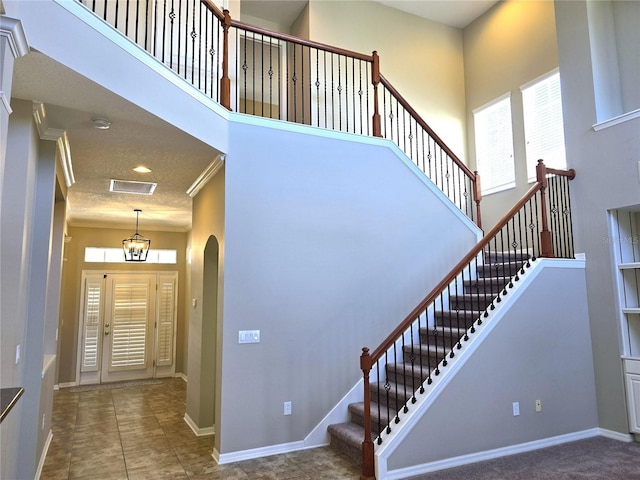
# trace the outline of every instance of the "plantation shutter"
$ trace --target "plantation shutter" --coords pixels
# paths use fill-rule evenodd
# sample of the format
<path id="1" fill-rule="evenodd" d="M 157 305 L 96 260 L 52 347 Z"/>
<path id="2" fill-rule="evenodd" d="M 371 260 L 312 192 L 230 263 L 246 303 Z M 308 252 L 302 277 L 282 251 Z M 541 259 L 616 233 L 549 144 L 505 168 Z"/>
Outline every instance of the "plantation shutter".
<path id="1" fill-rule="evenodd" d="M 160 275 L 158 285 L 158 304 L 157 349 L 157 366 L 169 366 L 173 364 L 174 346 L 174 329 L 176 313 L 176 280 L 175 275 Z"/>
<path id="2" fill-rule="evenodd" d="M 556 72 L 543 79 L 522 87 L 527 166 L 527 173 L 529 181 L 534 181 L 536 177 L 536 165 L 538 160 L 542 159 L 547 167 L 561 169 L 566 169 L 566 161 L 564 137 L 560 77 Z"/>
<path id="3" fill-rule="evenodd" d="M 475 137 L 477 169 L 481 177 L 482 194 L 488 194 L 515 187 L 515 166 L 514 161 L 510 94 L 498 99 L 490 104 L 474 111 Z"/>
<path id="4" fill-rule="evenodd" d="M 102 275 L 93 275 L 85 279 L 84 298 L 84 308 L 82 350 L 81 371 L 86 372 L 98 371 L 100 359 L 100 345 L 103 311 L 104 280 Z"/>
<path id="5" fill-rule="evenodd" d="M 147 357 L 146 341 L 147 337 L 147 323 L 149 312 L 148 300 L 149 296 L 149 284 L 145 282 L 115 282 L 113 290 L 113 309 L 111 329 L 112 340 L 111 353 L 111 369 L 139 368 L 144 367 Z"/>

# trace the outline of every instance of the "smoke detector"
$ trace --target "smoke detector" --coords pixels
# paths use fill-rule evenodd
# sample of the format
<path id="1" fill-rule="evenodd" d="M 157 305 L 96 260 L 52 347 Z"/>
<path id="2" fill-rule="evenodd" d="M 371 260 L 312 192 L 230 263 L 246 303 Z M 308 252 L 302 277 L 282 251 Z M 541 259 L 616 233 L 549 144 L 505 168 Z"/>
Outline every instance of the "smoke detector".
<path id="1" fill-rule="evenodd" d="M 96 117 L 92 119 L 93 124 L 96 129 L 98 129 L 105 130 L 110 128 L 111 123 L 107 118 L 101 117 Z"/>

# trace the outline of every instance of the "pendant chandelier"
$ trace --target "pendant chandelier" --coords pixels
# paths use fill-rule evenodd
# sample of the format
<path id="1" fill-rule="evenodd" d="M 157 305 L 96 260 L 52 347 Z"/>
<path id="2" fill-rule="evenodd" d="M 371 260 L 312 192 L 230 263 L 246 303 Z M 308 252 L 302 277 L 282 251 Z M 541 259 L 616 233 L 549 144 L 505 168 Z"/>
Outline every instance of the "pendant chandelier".
<path id="1" fill-rule="evenodd" d="M 143 262 L 146 261 L 150 245 L 151 240 L 146 238 L 138 233 L 138 220 L 141 209 L 135 209 L 136 215 L 136 229 L 134 234 L 122 241 L 125 259 L 125 261 Z"/>

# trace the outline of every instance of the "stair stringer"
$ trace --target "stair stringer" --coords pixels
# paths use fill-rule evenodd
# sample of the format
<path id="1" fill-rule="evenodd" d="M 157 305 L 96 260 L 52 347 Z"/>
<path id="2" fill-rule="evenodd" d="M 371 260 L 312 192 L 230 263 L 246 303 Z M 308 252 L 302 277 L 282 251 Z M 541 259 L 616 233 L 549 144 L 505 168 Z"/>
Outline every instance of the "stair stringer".
<path id="1" fill-rule="evenodd" d="M 584 261 L 573 260 L 539 259 L 531 263 L 530 267 L 525 269 L 525 274 L 519 274 L 519 281 L 513 283 L 513 287 L 508 289 L 508 293 L 502 302 L 496 304 L 494 310 L 488 310 L 488 317 L 483 317 L 481 326 L 475 321 L 475 333 L 469 336 L 469 341 L 462 343 L 462 349 L 456 351 L 455 357 L 451 359 L 447 358 L 448 364 L 445 368 L 440 364 L 440 375 L 431 377 L 433 381 L 431 385 L 425 385 L 425 393 L 421 395 L 416 393 L 416 403 L 410 406 L 409 410 L 406 414 L 401 410 L 398 414 L 400 421 L 390 433 L 381 432 L 382 444 L 376 447 L 375 456 L 375 463 L 376 479 L 381 480 L 399 479 L 436 470 L 432 468 L 421 469 L 417 468 L 388 471 L 387 463 L 388 459 L 401 445 L 403 441 L 420 420 L 434 404 L 450 383 L 471 357 L 473 352 L 477 350 L 506 316 L 517 300 L 534 280 L 546 267 L 565 268 L 584 268 Z M 445 465 L 440 468 L 448 468 L 470 462 L 461 461 L 457 464 Z M 485 460 L 474 455 L 475 461 Z M 571 435 L 567 442 L 577 438 Z M 536 448 L 542 447 L 530 447 L 529 450 Z M 513 450 L 509 453 L 518 453 Z"/>

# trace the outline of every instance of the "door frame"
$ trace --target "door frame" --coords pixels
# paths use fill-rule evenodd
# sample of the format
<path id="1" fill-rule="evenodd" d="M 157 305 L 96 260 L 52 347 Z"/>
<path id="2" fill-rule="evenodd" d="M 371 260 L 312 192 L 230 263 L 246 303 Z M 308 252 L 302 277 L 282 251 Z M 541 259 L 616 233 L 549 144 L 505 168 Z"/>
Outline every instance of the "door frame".
<path id="1" fill-rule="evenodd" d="M 160 297 L 156 291 L 154 308 L 155 316 L 153 323 L 154 327 L 151 343 L 153 365 L 151 378 L 169 377 L 174 375 L 176 363 L 178 294 L 179 286 L 178 281 L 179 275 L 177 270 L 148 271 L 110 270 L 82 270 L 78 314 L 76 360 L 76 372 L 75 385 L 100 384 L 103 378 L 102 371 L 102 347 L 104 339 L 104 332 L 106 284 L 102 287 L 102 302 L 100 323 L 99 350 L 98 369 L 94 372 L 82 372 L 82 358 L 84 342 L 84 318 L 86 287 L 86 281 L 88 276 L 102 276 L 104 282 L 109 275 L 150 275 L 155 276 L 156 290 L 162 277 L 175 281 L 172 338 L 172 353 L 171 365 L 158 365 L 158 340 L 159 330 L 158 326 L 160 311 L 159 305 Z"/>

